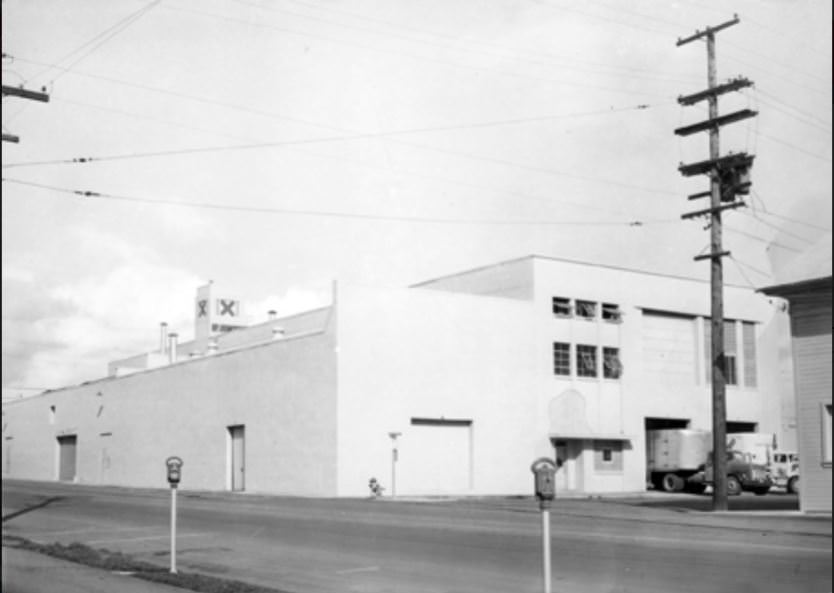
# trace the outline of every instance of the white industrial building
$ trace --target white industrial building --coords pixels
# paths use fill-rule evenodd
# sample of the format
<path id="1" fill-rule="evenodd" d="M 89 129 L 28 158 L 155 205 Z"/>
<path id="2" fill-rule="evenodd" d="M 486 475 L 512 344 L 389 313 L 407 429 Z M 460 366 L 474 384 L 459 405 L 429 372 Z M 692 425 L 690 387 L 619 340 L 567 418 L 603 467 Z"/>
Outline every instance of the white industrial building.
<path id="1" fill-rule="evenodd" d="M 645 429 L 671 427 L 710 428 L 709 283 L 698 280 L 538 256 L 529 256 L 397 289 L 372 289 L 335 283 L 331 305 L 289 317 L 270 316 L 258 324 L 240 325 L 240 303 L 208 284 L 197 291 L 194 340 L 178 341 L 162 329 L 158 349 L 110 364 L 108 377 L 3 405 L 3 476 L 125 486 L 166 487 L 164 460 L 174 454 L 184 459 L 182 488 L 318 496 L 366 496 L 371 476 L 396 495 L 531 494 L 530 462 L 543 455 L 561 459 L 556 491 L 576 493 L 633 492 L 646 489 Z M 779 344 L 785 340 L 774 320 L 783 313 L 765 296 L 745 287 L 725 286 L 728 432 L 771 432 L 782 438 Z"/>

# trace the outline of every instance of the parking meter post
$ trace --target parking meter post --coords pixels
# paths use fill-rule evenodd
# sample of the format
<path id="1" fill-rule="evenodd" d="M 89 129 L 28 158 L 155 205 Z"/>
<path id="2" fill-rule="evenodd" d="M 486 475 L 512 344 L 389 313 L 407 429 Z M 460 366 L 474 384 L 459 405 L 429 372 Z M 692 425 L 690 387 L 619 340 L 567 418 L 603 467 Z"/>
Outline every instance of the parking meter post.
<path id="1" fill-rule="evenodd" d="M 181 470 L 183 463 L 182 459 L 176 456 L 172 456 L 166 459 L 167 479 L 171 489 L 171 515 L 170 519 L 171 527 L 170 558 L 171 556 L 170 567 L 170 573 L 177 574 L 176 563 L 176 524 L 177 488 L 181 478 Z"/>
<path id="2" fill-rule="evenodd" d="M 557 467 L 555 462 L 549 458 L 543 457 L 533 462 L 531 469 L 534 475 L 534 489 L 535 495 L 539 502 L 542 518 L 542 557 L 544 593 L 551 593 L 551 564 L 550 541 L 550 517 L 549 510 L 555 495 L 555 474 Z"/>
<path id="3" fill-rule="evenodd" d="M 551 593 L 551 564 L 550 541 L 550 522 L 549 503 L 546 507 L 543 500 L 541 507 L 542 523 L 543 553 L 543 571 L 544 593 Z"/>
<path id="4" fill-rule="evenodd" d="M 171 561 L 170 562 L 170 573 L 177 574 L 176 561 L 176 539 L 177 489 L 176 484 L 171 484 L 171 531 L 170 554 Z"/>

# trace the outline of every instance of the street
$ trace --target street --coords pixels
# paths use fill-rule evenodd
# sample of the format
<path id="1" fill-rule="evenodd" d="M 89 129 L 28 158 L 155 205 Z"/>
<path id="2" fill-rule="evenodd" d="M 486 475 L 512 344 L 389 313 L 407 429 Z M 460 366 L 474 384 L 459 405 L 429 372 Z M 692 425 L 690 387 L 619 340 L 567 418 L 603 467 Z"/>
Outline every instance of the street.
<path id="1" fill-rule="evenodd" d="M 300 593 L 359 592 L 541 592 L 541 519 L 536 502 L 528 498 L 488 498 L 433 501 L 283 498 L 180 491 L 179 498 L 177 564 L 181 571 L 200 572 Z M 553 590 L 561 593 L 582 592 L 801 592 L 825 593 L 831 590 L 831 516 L 811 518 L 792 513 L 711 513 L 685 510 L 679 503 L 685 499 L 649 495 L 642 499 L 556 500 L 551 513 Z M 84 543 L 94 548 L 125 552 L 135 558 L 165 566 L 169 563 L 169 492 L 3 480 L 3 532 L 41 542 Z"/>

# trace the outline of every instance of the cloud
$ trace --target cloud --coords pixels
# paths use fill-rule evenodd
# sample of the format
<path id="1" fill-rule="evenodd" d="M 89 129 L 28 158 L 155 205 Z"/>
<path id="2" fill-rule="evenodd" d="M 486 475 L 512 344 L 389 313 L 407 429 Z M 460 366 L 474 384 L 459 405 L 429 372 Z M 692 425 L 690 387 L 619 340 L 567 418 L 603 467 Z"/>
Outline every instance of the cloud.
<path id="1" fill-rule="evenodd" d="M 105 376 L 107 363 L 113 359 L 155 348 L 158 337 L 159 322 L 166 321 L 172 329 L 187 329 L 192 321 L 192 295 L 201 281 L 194 273 L 165 264 L 152 249 L 132 245 L 106 233 L 79 229 L 76 233 L 75 256 L 89 263 L 85 276 L 64 281 L 53 288 L 39 279 L 43 272 L 13 265 L 3 271 L 3 385 L 59 387 Z"/>

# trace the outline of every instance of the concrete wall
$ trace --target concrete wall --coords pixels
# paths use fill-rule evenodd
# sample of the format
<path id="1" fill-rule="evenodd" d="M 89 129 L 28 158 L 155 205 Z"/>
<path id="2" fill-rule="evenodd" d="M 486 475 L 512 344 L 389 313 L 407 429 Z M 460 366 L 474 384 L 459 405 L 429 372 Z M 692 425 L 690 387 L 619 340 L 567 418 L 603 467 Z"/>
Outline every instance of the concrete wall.
<path id="1" fill-rule="evenodd" d="M 704 322 L 709 323 L 709 283 L 693 280 L 546 258 L 535 258 L 535 305 L 537 318 L 541 320 L 538 342 L 545 358 L 554 340 L 619 347 L 624 369 L 621 379 L 571 377 L 567 380 L 550 374 L 551 392 L 572 388 L 584 396 L 590 427 L 599 432 L 620 432 L 633 438 L 624 443 L 622 476 L 595 473 L 591 459 L 592 443 L 586 442 L 582 477 L 586 491 L 606 491 L 620 484 L 623 490 L 642 490 L 645 486 L 645 452 L 644 417 L 689 419 L 693 428 L 711 428 L 711 388 L 705 377 L 703 365 Z M 729 318 L 756 322 L 758 387 L 732 386 L 727 387 L 728 420 L 743 420 L 759 423 L 759 431 L 772 432 L 781 430 L 776 358 L 778 337 L 764 332 L 776 312 L 766 298 L 749 289 L 729 286 L 725 290 L 725 315 Z M 619 304 L 623 321 L 618 324 L 580 319 L 553 319 L 551 298 L 555 296 Z M 647 326 L 650 322 L 659 340 L 666 339 L 665 358 L 653 361 L 647 350 Z M 675 315 L 664 325 L 655 323 L 657 312 L 669 312 Z M 693 363 L 674 359 L 687 357 L 686 349 L 697 358 Z M 682 364 L 693 364 L 688 372 L 682 369 Z"/>
<path id="2" fill-rule="evenodd" d="M 401 494 L 455 493 L 490 494 L 530 494 L 532 475 L 528 467 L 536 457 L 553 453 L 547 438 L 547 398 L 537 390 L 535 377 L 541 373 L 542 360 L 536 355 L 534 339 L 536 320 L 531 303 L 504 298 L 476 297 L 416 288 L 400 290 L 374 291 L 340 285 L 338 325 L 339 345 L 339 470 L 338 491 L 340 495 L 366 495 L 368 478 L 375 477 L 390 491 L 392 459 L 390 432 L 401 432 L 398 442 Z M 440 435 L 445 427 L 412 425 L 411 418 L 471 420 L 471 427 L 448 427 L 448 439 L 427 444 L 427 434 Z M 442 466 L 450 464 L 472 473 L 462 493 L 454 477 L 443 474 Z M 417 484 L 408 471 L 434 478 Z M 468 452 L 463 442 L 467 437 L 471 439 Z M 425 466 L 436 463 L 436 472 Z M 471 455 L 471 462 L 459 459 Z M 444 459 L 443 446 L 450 455 Z"/>
<path id="3" fill-rule="evenodd" d="M 41 480 L 57 480 L 57 437 L 77 434 L 78 446 L 77 482 L 142 487 L 166 487 L 164 459 L 175 454 L 184 460 L 182 488 L 220 490 L 230 488 L 230 449 L 229 426 L 245 425 L 245 486 L 248 491 L 328 496 L 336 493 L 336 368 L 333 333 L 319 332 L 180 363 L 119 378 L 110 378 L 4 405 L 3 473 L 11 477 Z"/>

